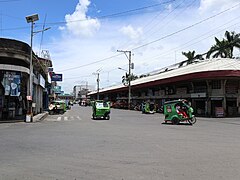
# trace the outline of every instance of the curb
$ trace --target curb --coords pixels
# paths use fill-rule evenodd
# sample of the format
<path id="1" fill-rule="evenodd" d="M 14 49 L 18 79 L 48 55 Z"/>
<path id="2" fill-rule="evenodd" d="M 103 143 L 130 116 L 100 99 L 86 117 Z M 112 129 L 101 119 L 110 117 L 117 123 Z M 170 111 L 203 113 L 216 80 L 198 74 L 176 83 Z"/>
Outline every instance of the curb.
<path id="1" fill-rule="evenodd" d="M 38 114 L 33 117 L 33 122 L 38 122 L 42 121 L 47 117 L 49 113 L 47 112 L 43 112 L 45 113 Z"/>

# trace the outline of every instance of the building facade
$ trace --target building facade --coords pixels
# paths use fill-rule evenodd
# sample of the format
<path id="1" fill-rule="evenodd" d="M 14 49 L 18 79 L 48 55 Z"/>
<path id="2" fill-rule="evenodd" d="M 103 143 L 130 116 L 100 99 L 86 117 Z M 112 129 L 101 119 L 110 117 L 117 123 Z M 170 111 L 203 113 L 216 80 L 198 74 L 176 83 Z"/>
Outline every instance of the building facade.
<path id="1" fill-rule="evenodd" d="M 31 47 L 27 44 L 23 42 L 11 39 L 0 38 L 0 92 L 0 120 L 20 119 L 24 119 L 27 112 L 27 97 L 27 93 L 29 88 L 30 68 L 30 57 Z M 43 93 L 45 90 L 45 84 L 47 77 L 44 66 L 39 60 L 37 56 L 36 57 L 33 52 L 33 88 L 32 90 L 33 94 L 32 101 L 33 113 L 37 114 L 43 111 Z"/>
<path id="2" fill-rule="evenodd" d="M 163 105 L 165 101 L 177 99 L 187 99 L 192 105 L 195 110 L 195 114 L 199 116 L 221 117 L 232 116 L 240 116 L 240 60 L 234 59 L 212 59 L 197 62 L 183 67 L 175 67 L 162 71 L 157 74 L 131 81 L 131 103 L 134 105 L 148 100 L 153 101 L 159 106 Z M 128 87 L 120 85 L 100 90 L 100 98 L 107 98 L 112 101 L 127 101 L 128 97 Z M 92 99 L 96 98 L 96 92 L 92 92 L 88 94 Z"/>

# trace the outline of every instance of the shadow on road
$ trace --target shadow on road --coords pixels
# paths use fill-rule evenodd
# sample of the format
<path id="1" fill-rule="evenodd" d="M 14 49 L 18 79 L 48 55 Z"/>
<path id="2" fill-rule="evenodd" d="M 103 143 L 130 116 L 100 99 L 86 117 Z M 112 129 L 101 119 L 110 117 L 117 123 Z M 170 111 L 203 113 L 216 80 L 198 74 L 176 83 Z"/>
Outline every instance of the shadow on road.
<path id="1" fill-rule="evenodd" d="M 192 126 L 192 124 L 190 124 L 186 122 L 187 123 L 182 122 L 176 125 L 190 126 Z M 162 123 L 160 124 L 167 125 L 175 125 L 171 123 L 162 122 L 164 123 Z"/>

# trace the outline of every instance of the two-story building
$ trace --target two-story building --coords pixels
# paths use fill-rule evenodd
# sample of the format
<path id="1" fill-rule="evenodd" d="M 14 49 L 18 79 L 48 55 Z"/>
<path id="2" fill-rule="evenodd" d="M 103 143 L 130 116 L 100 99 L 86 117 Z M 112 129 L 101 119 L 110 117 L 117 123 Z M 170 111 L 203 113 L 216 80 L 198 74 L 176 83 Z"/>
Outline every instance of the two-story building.
<path id="1" fill-rule="evenodd" d="M 19 119 L 24 119 L 27 112 L 27 98 L 29 86 L 30 70 L 30 57 L 31 47 L 27 44 L 23 42 L 11 39 L 0 38 L 0 95 L 0 120 Z M 43 111 L 43 100 L 47 78 L 45 62 L 43 63 L 33 52 L 33 87 L 32 91 L 33 97 L 32 96 L 33 113 L 37 114 Z"/>

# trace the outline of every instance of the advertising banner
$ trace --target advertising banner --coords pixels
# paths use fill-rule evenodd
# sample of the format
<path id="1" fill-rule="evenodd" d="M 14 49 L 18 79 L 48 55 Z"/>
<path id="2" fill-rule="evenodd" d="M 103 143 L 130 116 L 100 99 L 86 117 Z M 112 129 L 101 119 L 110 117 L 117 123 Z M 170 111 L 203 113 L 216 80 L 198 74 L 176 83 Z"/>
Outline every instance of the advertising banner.
<path id="1" fill-rule="evenodd" d="M 42 75 L 39 75 L 39 85 L 44 88 L 45 88 L 45 80 Z"/>
<path id="2" fill-rule="evenodd" d="M 53 73 L 51 77 L 51 80 L 54 81 L 62 81 L 62 74 L 57 74 Z"/>
<path id="3" fill-rule="evenodd" d="M 20 73 L 16 72 L 5 72 L 2 82 L 3 87 L 4 85 L 5 91 L 5 95 L 16 96 L 20 96 L 20 92 L 21 78 Z"/>
<path id="4" fill-rule="evenodd" d="M 55 86 L 53 90 L 55 93 L 56 94 L 61 94 L 61 86 Z"/>

